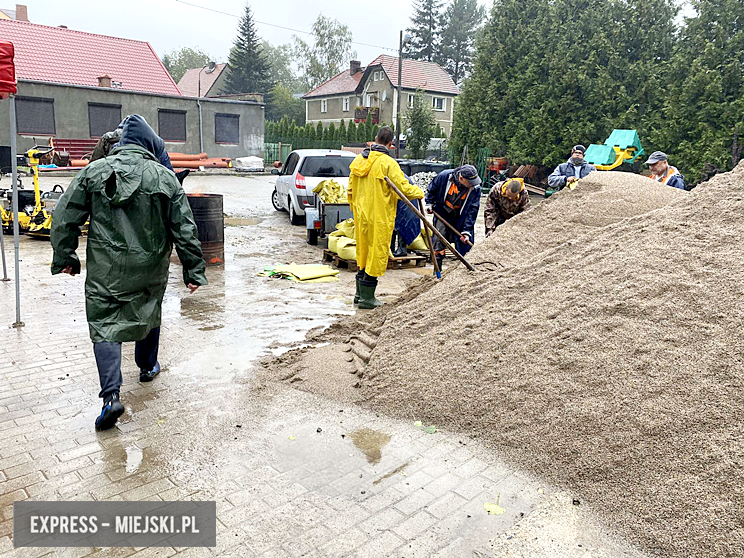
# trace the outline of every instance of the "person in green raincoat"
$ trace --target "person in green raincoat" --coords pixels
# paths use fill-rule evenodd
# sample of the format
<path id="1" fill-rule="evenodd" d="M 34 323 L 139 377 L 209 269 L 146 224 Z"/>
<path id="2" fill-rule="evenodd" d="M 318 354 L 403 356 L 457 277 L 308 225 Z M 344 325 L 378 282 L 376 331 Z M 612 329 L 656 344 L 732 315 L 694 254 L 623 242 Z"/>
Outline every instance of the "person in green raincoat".
<path id="1" fill-rule="evenodd" d="M 183 267 L 183 280 L 192 293 L 201 285 L 206 285 L 205 266 L 192 212 L 183 189 L 173 172 L 159 162 L 165 153 L 164 143 L 140 115 L 129 115 L 123 123 L 121 141 L 108 156 L 91 163 L 80 171 L 60 200 L 54 214 L 51 233 L 53 251 L 52 274 L 67 273 L 73 276 L 81 272 L 81 264 L 76 254 L 81 226 L 90 218 L 86 255 L 87 276 L 85 286 L 86 312 L 100 379 L 103 408 L 96 420 L 96 430 L 112 428 L 125 409 L 118 398 L 121 382 L 121 342 L 136 341 L 135 360 L 140 370 L 140 382 L 150 381 L 161 371 L 157 359 L 161 318 L 161 306 L 168 279 L 170 256 L 174 243 Z"/>
<path id="2" fill-rule="evenodd" d="M 384 127 L 379 130 L 374 143 L 354 159 L 350 166 L 351 170 L 347 195 L 354 216 L 358 271 L 357 276 L 357 291 L 354 301 L 362 309 L 372 309 L 383 303 L 374 297 L 378 279 L 386 272 L 391 240 L 395 225 L 398 197 L 385 181 L 386 176 L 395 184 L 408 199 L 422 199 L 424 195 L 423 191 L 409 183 L 397 162 L 389 154 L 393 139 L 393 130 L 389 127 Z"/>

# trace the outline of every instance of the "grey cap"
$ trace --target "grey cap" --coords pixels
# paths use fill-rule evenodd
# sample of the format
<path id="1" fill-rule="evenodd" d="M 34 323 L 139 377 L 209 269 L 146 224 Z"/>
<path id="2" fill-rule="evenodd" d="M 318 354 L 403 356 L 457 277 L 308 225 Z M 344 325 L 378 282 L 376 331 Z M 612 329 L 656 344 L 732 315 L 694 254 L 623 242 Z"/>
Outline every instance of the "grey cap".
<path id="1" fill-rule="evenodd" d="M 475 187 L 481 184 L 481 180 L 477 172 L 476 168 L 472 165 L 467 164 L 458 168 L 457 170 L 460 176 L 461 176 L 467 180 L 471 186 Z"/>
<path id="2" fill-rule="evenodd" d="M 578 144 L 572 148 L 572 153 L 577 151 L 583 153 L 587 152 L 586 151 L 586 149 L 584 145 Z"/>
<path id="3" fill-rule="evenodd" d="M 660 161 L 667 161 L 668 159 L 667 155 L 664 152 L 658 151 L 654 152 L 653 152 L 646 162 L 646 164 L 653 164 Z"/>

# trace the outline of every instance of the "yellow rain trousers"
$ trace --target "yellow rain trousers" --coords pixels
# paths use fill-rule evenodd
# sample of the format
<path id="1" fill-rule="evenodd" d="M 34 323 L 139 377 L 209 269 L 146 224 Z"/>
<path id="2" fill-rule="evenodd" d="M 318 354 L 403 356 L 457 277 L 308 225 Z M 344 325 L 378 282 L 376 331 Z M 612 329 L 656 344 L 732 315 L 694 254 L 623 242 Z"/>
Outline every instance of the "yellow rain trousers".
<path id="1" fill-rule="evenodd" d="M 351 173 L 347 190 L 348 198 L 354 217 L 355 227 L 357 262 L 359 269 L 364 269 L 369 276 L 379 277 L 385 274 L 387 266 L 391 240 L 395 222 L 398 197 L 385 181 L 385 175 L 411 200 L 422 199 L 424 195 L 423 191 L 407 181 L 397 162 L 390 156 L 378 151 L 370 151 L 368 158 L 358 155 L 350 165 Z"/>

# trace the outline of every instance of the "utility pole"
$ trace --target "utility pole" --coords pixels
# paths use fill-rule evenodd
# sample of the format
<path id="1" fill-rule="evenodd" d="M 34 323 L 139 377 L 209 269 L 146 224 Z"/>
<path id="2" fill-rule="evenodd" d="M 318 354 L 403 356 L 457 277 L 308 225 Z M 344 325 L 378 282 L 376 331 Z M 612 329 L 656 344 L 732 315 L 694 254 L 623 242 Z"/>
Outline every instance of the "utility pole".
<path id="1" fill-rule="evenodd" d="M 402 99 L 401 89 L 402 73 L 403 52 L 404 38 L 402 29 L 400 32 L 399 45 L 397 93 L 396 122 L 396 139 L 395 143 L 396 149 L 396 158 L 400 158 L 400 135 L 401 123 L 400 118 Z M 410 36 L 406 33 L 405 41 L 410 40 Z"/>

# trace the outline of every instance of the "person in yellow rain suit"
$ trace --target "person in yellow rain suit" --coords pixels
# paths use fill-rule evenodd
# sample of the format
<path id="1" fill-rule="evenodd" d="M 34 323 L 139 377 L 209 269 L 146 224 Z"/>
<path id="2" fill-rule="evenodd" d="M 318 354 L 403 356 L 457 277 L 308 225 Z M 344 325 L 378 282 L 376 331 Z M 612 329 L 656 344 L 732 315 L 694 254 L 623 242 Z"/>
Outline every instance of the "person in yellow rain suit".
<path id="1" fill-rule="evenodd" d="M 379 130 L 374 143 L 354 159 L 350 166 L 351 170 L 347 192 L 349 202 L 354 216 L 358 271 L 356 279 L 357 289 L 354 302 L 359 304 L 359 309 L 372 309 L 383 304 L 375 296 L 378 279 L 386 272 L 390 244 L 395 222 L 398 197 L 385 181 L 386 176 L 410 199 L 421 199 L 425 196 L 422 190 L 408 182 L 398 164 L 389 154 L 393 141 L 393 130 L 389 127 L 384 127 Z"/>

